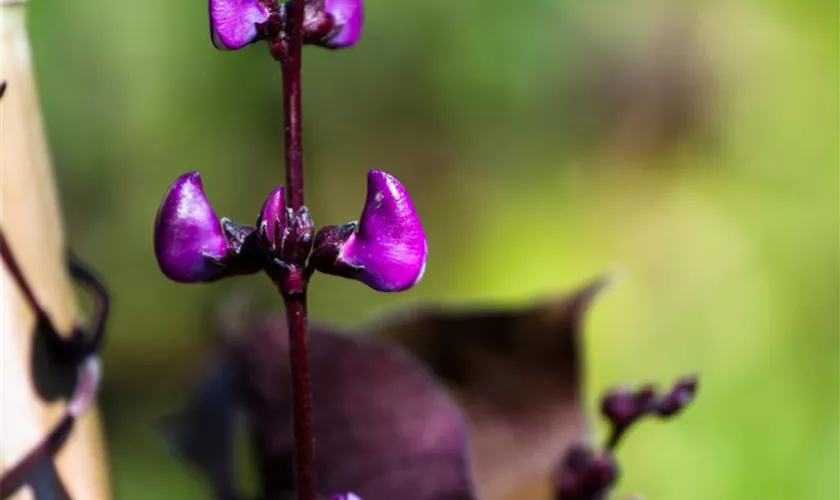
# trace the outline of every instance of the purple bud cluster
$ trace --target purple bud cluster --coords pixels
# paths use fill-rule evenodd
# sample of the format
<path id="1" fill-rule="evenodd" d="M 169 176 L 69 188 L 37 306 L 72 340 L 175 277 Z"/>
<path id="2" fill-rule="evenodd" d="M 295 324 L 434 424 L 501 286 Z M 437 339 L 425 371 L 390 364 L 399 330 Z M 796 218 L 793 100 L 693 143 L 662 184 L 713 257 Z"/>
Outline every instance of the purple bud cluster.
<path id="1" fill-rule="evenodd" d="M 287 2 L 279 3 L 275 0 L 209 0 L 209 12 L 211 39 L 218 50 L 237 50 L 261 40 L 266 40 L 275 45 L 279 38 L 288 17 Z M 354 46 L 361 36 L 364 15 L 363 0 L 308 0 L 305 6 L 302 38 L 305 43 L 333 49 Z"/>
<path id="2" fill-rule="evenodd" d="M 630 425 L 637 419 L 653 410 L 657 406 L 655 388 L 649 384 L 635 391 L 625 387 L 615 388 L 606 392 L 602 398 L 601 409 L 602 414 L 616 427 L 625 427 Z"/>
<path id="3" fill-rule="evenodd" d="M 174 281 L 185 283 L 207 282 L 230 276 L 266 271 L 273 278 L 285 277 L 295 269 L 305 269 L 300 279 L 305 280 L 315 271 L 356 279 L 376 290 L 390 292 L 406 290 L 420 281 L 425 268 L 428 250 L 424 229 L 406 189 L 396 178 L 382 171 L 372 170 L 368 172 L 367 197 L 359 222 L 354 221 L 340 226 L 327 226 L 314 235 L 314 224 L 306 206 L 294 211 L 287 206 L 283 186 L 277 187 L 267 197 L 258 216 L 255 227 L 237 224 L 217 216 L 205 195 L 200 175 L 196 172 L 187 173 L 176 179 L 164 196 L 155 221 L 154 238 L 155 252 L 159 266 L 165 275 Z"/>
<path id="4" fill-rule="evenodd" d="M 610 440 L 610 447 L 614 447 L 622 436 L 633 424 L 646 415 L 656 415 L 663 418 L 667 418 L 675 415 L 682 411 L 693 399 L 697 390 L 697 378 L 693 376 L 686 376 L 675 382 L 670 390 L 663 394 L 659 394 L 654 386 L 649 384 L 634 391 L 623 387 L 610 390 L 602 397 L 601 411 L 605 418 L 612 424 L 612 436 Z"/>
<path id="5" fill-rule="evenodd" d="M 313 222 L 308 210 L 305 206 L 296 211 L 286 205 L 285 190 L 284 186 L 278 186 L 265 200 L 256 224 L 258 245 L 264 255 L 283 263 L 291 263 L 304 262 L 311 253 L 314 230 Z"/>
<path id="6" fill-rule="evenodd" d="M 617 479 L 618 469 L 614 459 L 609 452 L 597 453 L 585 445 L 579 444 L 572 447 L 567 453 L 556 473 L 557 493 L 557 500 L 599 500 L 605 498 L 609 489 Z"/>
<path id="7" fill-rule="evenodd" d="M 573 446 L 567 451 L 555 470 L 555 482 L 556 500 L 604 500 L 609 490 L 616 482 L 618 475 L 618 467 L 614 457 L 614 451 L 621 438 L 630 427 L 646 415 L 655 415 L 665 419 L 679 414 L 695 397 L 698 383 L 696 376 L 687 376 L 677 380 L 667 392 L 659 393 L 653 385 L 647 384 L 636 390 L 624 387 L 612 389 L 605 393 L 601 402 L 601 412 L 611 425 L 612 431 L 606 447 L 598 453 L 585 443 Z"/>

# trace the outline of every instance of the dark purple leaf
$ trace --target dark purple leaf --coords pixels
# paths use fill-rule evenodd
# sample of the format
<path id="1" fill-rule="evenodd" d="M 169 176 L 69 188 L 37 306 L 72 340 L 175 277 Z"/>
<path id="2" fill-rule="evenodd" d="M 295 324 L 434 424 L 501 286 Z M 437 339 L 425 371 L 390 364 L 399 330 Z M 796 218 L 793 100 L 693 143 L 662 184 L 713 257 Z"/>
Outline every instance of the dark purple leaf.
<path id="1" fill-rule="evenodd" d="M 458 408 L 420 364 L 396 347 L 371 339 L 342 335 L 314 327 L 310 333 L 310 362 L 313 396 L 313 425 L 316 438 L 316 462 L 318 491 L 327 497 L 334 492 L 352 491 L 365 500 L 468 500 L 474 498 L 468 465 L 466 428 Z M 293 444 L 291 431 L 290 380 L 287 334 L 284 317 L 274 317 L 266 320 L 246 334 L 233 348 L 239 391 L 247 423 L 253 434 L 264 491 L 271 499 L 293 490 L 292 464 Z"/>

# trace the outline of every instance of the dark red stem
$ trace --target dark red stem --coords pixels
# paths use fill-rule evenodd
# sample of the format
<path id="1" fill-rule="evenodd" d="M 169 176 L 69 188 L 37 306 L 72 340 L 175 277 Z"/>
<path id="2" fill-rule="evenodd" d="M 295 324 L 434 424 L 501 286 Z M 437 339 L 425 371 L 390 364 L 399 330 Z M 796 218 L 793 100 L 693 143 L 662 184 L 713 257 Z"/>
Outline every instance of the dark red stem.
<path id="1" fill-rule="evenodd" d="M 295 469 L 297 500 L 315 500 L 314 454 L 313 437 L 311 419 L 311 395 L 309 375 L 306 298 L 305 294 L 285 295 L 286 310 L 289 334 L 292 381 L 293 424 L 295 440 Z"/>
<path id="2" fill-rule="evenodd" d="M 283 40 L 283 50 L 280 60 L 283 76 L 283 90 L 285 117 L 286 179 L 286 195 L 289 205 L 296 211 L 304 205 L 303 158 L 302 134 L 301 91 L 301 67 L 304 13 L 304 0 L 290 0 L 288 3 L 286 20 L 282 34 Z"/>
<path id="3" fill-rule="evenodd" d="M 610 436 L 606 444 L 605 448 L 611 451 L 615 451 L 621 439 L 629 428 L 629 426 L 619 426 L 612 429 Z"/>
<path id="4" fill-rule="evenodd" d="M 298 500 L 315 500 L 314 445 L 311 418 L 311 394 L 309 368 L 306 296 L 306 281 L 300 278 L 306 262 L 287 262 L 290 268 L 279 288 L 283 294 L 286 307 L 290 348 L 293 412 L 293 429 L 295 440 L 295 486 Z M 282 30 L 273 50 L 280 63 L 283 75 L 284 128 L 286 171 L 286 198 L 296 214 L 304 204 L 304 188 L 301 97 L 301 76 L 304 11 L 304 0 L 290 0 L 285 4 L 286 14 Z"/>

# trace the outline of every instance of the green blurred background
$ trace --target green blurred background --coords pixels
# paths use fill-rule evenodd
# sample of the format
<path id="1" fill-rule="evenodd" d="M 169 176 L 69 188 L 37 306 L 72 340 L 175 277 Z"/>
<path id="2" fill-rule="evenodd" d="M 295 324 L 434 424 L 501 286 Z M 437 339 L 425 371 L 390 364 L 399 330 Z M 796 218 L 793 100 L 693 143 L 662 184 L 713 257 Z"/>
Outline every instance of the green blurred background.
<path id="1" fill-rule="evenodd" d="M 385 168 L 407 184 L 427 227 L 431 253 L 425 279 L 414 291 L 382 296 L 354 282 L 318 276 L 312 285 L 312 317 L 353 326 L 388 309 L 422 302 L 520 304 L 570 289 L 607 269 L 620 269 L 621 279 L 595 306 L 587 324 L 587 396 L 593 406 L 601 389 L 621 381 L 666 383 L 685 371 L 703 374 L 699 402 L 675 424 L 643 424 L 619 453 L 625 466 L 620 491 L 644 493 L 647 499 L 838 499 L 838 396 L 838 185 L 838 6 L 835 0 L 656 1 L 576 2 L 565 0 L 451 0 L 397 1 L 367 0 L 365 32 L 359 47 L 341 52 L 306 50 L 304 100 L 308 203 L 319 225 L 357 219 L 364 197 L 366 168 Z M 204 286 L 182 286 L 167 281 L 157 269 L 152 250 L 152 224 L 160 198 L 176 175 L 197 168 L 217 212 L 241 221 L 253 220 L 265 195 L 282 179 L 280 75 L 262 44 L 236 53 L 218 53 L 209 42 L 205 1 L 31 0 L 30 26 L 38 81 L 72 247 L 104 275 L 114 296 L 103 400 L 116 499 L 206 498 L 202 483 L 171 456 L 153 430 L 153 419 L 180 404 L 183 390 L 208 346 L 218 301 L 230 293 L 251 293 L 265 311 L 282 310 L 268 279 L 251 278 Z"/>

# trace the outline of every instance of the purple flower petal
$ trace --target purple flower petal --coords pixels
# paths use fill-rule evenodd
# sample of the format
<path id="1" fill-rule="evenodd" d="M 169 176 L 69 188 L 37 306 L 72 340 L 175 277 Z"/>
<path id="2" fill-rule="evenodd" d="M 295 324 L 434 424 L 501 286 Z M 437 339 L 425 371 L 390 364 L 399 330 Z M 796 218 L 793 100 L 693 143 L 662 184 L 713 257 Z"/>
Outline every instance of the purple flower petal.
<path id="1" fill-rule="evenodd" d="M 340 261 L 364 269 L 356 278 L 376 290 L 390 292 L 405 290 L 415 285 L 422 277 L 425 269 L 428 251 L 427 241 L 423 227 L 407 191 L 397 179 L 383 171 L 371 170 L 368 175 L 367 198 L 357 233 L 350 236 L 339 253 Z"/>
<path id="2" fill-rule="evenodd" d="M 190 172 L 176 179 L 164 196 L 156 216 L 154 232 L 154 242 L 155 252 L 160 269 L 171 280 L 186 283 L 214 280 L 224 274 L 223 269 L 209 261 L 208 258 L 221 259 L 227 254 L 228 242 L 222 230 L 220 221 L 207 200 L 204 193 L 201 178 L 198 172 Z"/>
<path id="3" fill-rule="evenodd" d="M 267 22 L 270 13 L 267 6 L 257 0 L 209 0 L 210 28 L 212 42 L 217 49 L 223 50 L 227 49 L 237 50 L 255 41 L 258 35 L 256 24 Z"/>
<path id="4" fill-rule="evenodd" d="M 361 35 L 364 15 L 363 0 L 325 0 L 324 10 L 332 16 L 335 28 L 332 35 L 327 37 L 323 44 L 328 47 L 337 48 L 349 47 L 357 43 Z"/>

